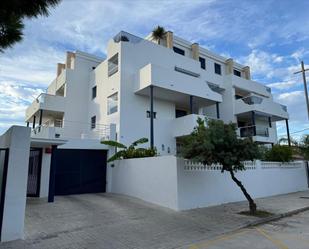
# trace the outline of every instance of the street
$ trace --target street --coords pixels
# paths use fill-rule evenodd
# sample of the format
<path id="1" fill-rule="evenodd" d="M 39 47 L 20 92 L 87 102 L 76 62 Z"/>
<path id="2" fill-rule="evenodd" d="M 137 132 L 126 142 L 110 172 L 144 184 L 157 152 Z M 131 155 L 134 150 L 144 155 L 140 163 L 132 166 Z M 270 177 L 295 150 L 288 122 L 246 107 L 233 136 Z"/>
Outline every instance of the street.
<path id="1" fill-rule="evenodd" d="M 228 249 L 235 249 L 233 248 L 242 249 L 246 249 L 250 248 L 259 249 L 309 249 L 309 211 L 307 211 L 302 213 L 263 225 L 247 229 L 243 229 L 209 240 L 188 246 L 188 249 Z"/>

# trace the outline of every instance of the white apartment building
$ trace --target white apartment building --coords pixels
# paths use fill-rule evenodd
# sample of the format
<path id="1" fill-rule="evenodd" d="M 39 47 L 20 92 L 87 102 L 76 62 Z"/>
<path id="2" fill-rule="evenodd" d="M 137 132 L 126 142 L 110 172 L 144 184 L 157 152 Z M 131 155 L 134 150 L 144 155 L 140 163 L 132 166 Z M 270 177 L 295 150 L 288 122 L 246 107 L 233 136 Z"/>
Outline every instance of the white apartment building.
<path id="1" fill-rule="evenodd" d="M 288 137 L 288 115 L 286 107 L 273 101 L 270 88 L 251 80 L 249 67 L 215 54 L 201 47 L 196 43 L 190 43 L 168 32 L 160 42 L 153 40 L 151 35 L 143 39 L 125 32 L 121 32 L 108 42 L 106 59 L 101 58 L 82 52 L 67 52 L 65 64 L 57 64 L 57 76 L 49 86 L 46 93 L 40 94 L 27 109 L 25 120 L 28 126 L 32 125 L 31 138 L 29 127 L 12 127 L 0 137 L 0 170 L 4 172 L 0 180 L 7 183 L 1 190 L 1 195 L 6 197 L 0 204 L 0 241 L 22 238 L 23 234 L 26 196 L 37 197 L 48 197 L 48 202 L 53 202 L 56 195 L 108 192 L 124 194 L 176 210 L 181 210 L 243 200 L 243 196 L 237 187 L 228 182 L 229 176 L 222 174 L 219 167 L 201 165 L 176 157 L 183 136 L 190 134 L 196 125 L 197 117 L 222 120 L 226 123 L 232 122 L 237 124 L 239 137 L 250 137 L 257 142 L 270 145 L 277 142 L 276 121 L 286 120 Z M 255 197 L 262 197 L 307 189 L 306 167 L 302 162 L 295 162 L 285 165 L 275 162 L 246 162 L 247 171 L 238 175 Z M 123 160 L 107 165 L 107 152 L 113 153 L 112 149 L 100 143 L 103 139 L 115 139 L 124 144 L 129 144 L 142 137 L 148 137 L 150 142 L 147 146 L 155 146 L 160 156 L 156 157 Z"/>
<path id="2" fill-rule="evenodd" d="M 230 58 L 225 58 L 201 47 L 196 43 L 191 43 L 176 36 L 170 31 L 166 33 L 166 37 L 159 44 L 150 35 L 144 39 L 122 31 L 108 42 L 106 59 L 104 59 L 82 52 L 67 52 L 66 64 L 57 64 L 57 77 L 49 86 L 46 93 L 41 94 L 26 111 L 25 122 L 32 123 L 33 131 L 32 138 L 61 139 L 74 139 L 82 144 L 84 139 L 90 139 L 101 140 L 109 137 L 110 124 L 115 124 L 117 140 L 126 144 L 142 137 L 149 137 L 161 155 L 176 153 L 178 142 L 182 136 L 190 134 L 196 124 L 197 117 L 220 119 L 227 123 L 232 122 L 237 124 L 239 137 L 252 137 L 254 141 L 267 144 L 273 144 L 277 142 L 276 122 L 282 120 L 288 120 L 288 113 L 286 107 L 273 101 L 270 88 L 260 83 L 251 80 L 249 66 L 241 65 Z M 151 103 L 153 108 L 153 125 L 151 129 Z M 150 134 L 153 130 L 153 140 Z"/>

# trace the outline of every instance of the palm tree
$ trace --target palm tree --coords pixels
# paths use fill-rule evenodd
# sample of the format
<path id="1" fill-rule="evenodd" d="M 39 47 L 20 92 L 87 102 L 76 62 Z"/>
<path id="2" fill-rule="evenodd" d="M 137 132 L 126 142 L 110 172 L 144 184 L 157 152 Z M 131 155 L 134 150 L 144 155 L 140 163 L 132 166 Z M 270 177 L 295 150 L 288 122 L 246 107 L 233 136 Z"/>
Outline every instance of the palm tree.
<path id="1" fill-rule="evenodd" d="M 0 52 L 2 52 L 7 48 L 12 47 L 13 44 L 22 40 L 23 34 L 23 30 L 24 26 L 23 22 L 25 18 L 29 18 L 41 16 L 49 16 L 49 7 L 54 7 L 62 0 L 31 0 L 23 1 L 19 1 L 3 1 L 6 3 L 1 4 L 0 11 Z"/>
<path id="2" fill-rule="evenodd" d="M 162 27 L 158 25 L 152 32 L 152 37 L 159 42 L 157 43 L 160 44 L 161 39 L 163 39 L 165 35 L 166 31 L 165 31 L 164 27 Z"/>

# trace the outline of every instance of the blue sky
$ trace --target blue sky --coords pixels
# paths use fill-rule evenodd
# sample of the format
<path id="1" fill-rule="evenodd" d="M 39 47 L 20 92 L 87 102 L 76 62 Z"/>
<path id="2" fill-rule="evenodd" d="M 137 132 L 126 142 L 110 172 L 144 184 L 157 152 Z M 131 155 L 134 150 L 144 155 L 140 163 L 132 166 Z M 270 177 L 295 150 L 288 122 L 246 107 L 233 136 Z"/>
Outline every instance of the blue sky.
<path id="1" fill-rule="evenodd" d="M 309 128 L 309 123 L 306 115 L 305 100 L 301 75 L 294 75 L 293 71 L 298 71 L 300 67 L 300 60 L 304 60 L 309 68 L 309 1 L 269 0 L 249 1 L 205 0 L 201 1 L 193 0 L 155 1 L 151 0 L 121 1 L 94 1 L 65 0 L 52 11 L 49 17 L 25 20 L 25 33 L 23 41 L 0 55 L 0 134 L 13 124 L 23 125 L 24 110 L 43 89 L 54 79 L 56 72 L 56 62 L 64 62 L 66 50 L 79 50 L 104 56 L 107 41 L 122 29 L 142 37 L 147 36 L 156 25 L 163 26 L 177 35 L 193 42 L 197 42 L 202 46 L 251 67 L 253 79 L 272 87 L 275 100 L 288 106 L 290 117 L 290 132 L 298 131 Z M 278 135 L 285 135 L 285 123 L 278 123 Z M 293 134 L 294 137 L 299 137 L 303 134 L 309 134 L 309 130 Z"/>

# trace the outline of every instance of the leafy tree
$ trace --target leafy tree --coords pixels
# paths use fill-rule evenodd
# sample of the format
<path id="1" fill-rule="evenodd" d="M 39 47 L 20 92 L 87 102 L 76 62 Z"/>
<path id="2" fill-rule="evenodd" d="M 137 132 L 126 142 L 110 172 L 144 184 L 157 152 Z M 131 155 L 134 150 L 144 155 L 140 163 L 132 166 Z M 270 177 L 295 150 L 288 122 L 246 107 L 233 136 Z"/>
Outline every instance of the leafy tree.
<path id="1" fill-rule="evenodd" d="M 2 0 L 0 4 L 0 52 L 3 52 L 5 49 L 22 40 L 24 24 L 23 23 L 24 18 L 29 18 L 41 16 L 48 16 L 49 14 L 48 7 L 55 7 L 61 0 Z"/>
<path id="2" fill-rule="evenodd" d="M 160 42 L 164 37 L 166 32 L 164 28 L 165 27 L 157 26 L 152 32 L 152 37 L 159 42 L 157 43 L 160 44 Z"/>
<path id="3" fill-rule="evenodd" d="M 300 146 L 301 153 L 303 156 L 305 160 L 309 160 L 309 135 L 305 135 L 302 139 Z"/>
<path id="4" fill-rule="evenodd" d="M 197 119 L 197 125 L 192 133 L 188 136 L 184 138 L 181 154 L 186 158 L 200 162 L 205 165 L 218 164 L 222 164 L 222 173 L 225 171 L 229 172 L 232 179 L 242 191 L 249 203 L 250 213 L 254 214 L 257 208 L 255 203 L 245 188 L 241 181 L 236 178 L 235 173 L 239 170 L 246 170 L 242 161 L 249 160 L 255 160 L 258 149 L 257 145 L 249 139 L 238 139 L 236 132 L 236 126 L 233 124 L 225 124 L 219 120 L 211 120 L 207 122 L 207 128 L 205 125 L 205 121 L 201 119 Z"/>
<path id="5" fill-rule="evenodd" d="M 288 143 L 288 139 L 286 138 L 280 138 L 278 142 L 280 146 L 281 145 L 287 145 Z M 292 146 L 298 146 L 298 143 L 295 139 L 291 138 L 290 137 L 290 142 Z"/>
<path id="6" fill-rule="evenodd" d="M 137 145 L 147 143 L 149 139 L 145 138 L 140 138 L 142 139 L 137 140 L 134 142 L 129 146 L 128 147 L 116 141 L 109 140 L 107 141 L 101 141 L 101 143 L 110 146 L 122 149 L 114 154 L 114 155 L 107 160 L 107 162 L 110 162 L 121 159 L 136 158 L 148 157 L 152 157 L 157 155 L 156 149 L 148 148 L 136 148 Z"/>
<path id="7" fill-rule="evenodd" d="M 270 149 L 266 152 L 265 156 L 265 160 L 271 161 L 284 162 L 288 162 L 292 160 L 293 158 L 293 151 L 291 147 L 286 145 L 282 145 L 276 144 L 278 145 L 275 145 Z"/>

